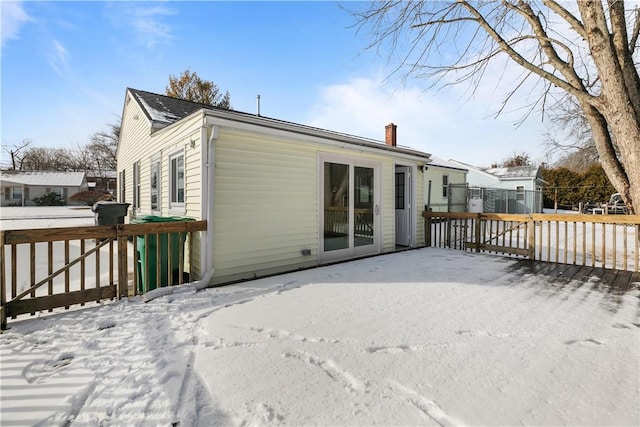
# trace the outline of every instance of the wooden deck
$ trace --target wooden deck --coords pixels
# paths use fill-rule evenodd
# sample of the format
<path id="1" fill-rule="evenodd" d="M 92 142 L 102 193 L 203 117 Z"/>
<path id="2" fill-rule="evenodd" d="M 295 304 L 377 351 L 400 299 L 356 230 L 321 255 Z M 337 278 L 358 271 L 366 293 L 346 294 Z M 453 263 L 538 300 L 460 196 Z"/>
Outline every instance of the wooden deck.
<path id="1" fill-rule="evenodd" d="M 580 284 L 581 283 L 591 282 L 597 284 L 597 288 L 605 292 L 623 294 L 634 289 L 640 289 L 640 272 L 607 269 L 596 267 L 526 260 L 519 259 L 513 269 L 521 271 L 524 274 L 531 274 L 544 277 L 548 280 L 548 283 L 561 286 L 572 282 Z"/>

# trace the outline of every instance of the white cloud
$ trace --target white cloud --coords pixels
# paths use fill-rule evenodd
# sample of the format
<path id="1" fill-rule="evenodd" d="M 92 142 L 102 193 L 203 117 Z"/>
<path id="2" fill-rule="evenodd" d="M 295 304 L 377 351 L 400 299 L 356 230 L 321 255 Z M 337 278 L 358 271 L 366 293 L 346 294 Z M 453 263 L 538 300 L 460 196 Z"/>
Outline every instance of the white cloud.
<path id="1" fill-rule="evenodd" d="M 534 160 L 541 160 L 544 156 L 541 125 L 534 119 L 518 128 L 514 123 L 519 116 L 514 114 L 507 114 L 496 119 L 489 117 L 497 103 L 492 100 L 491 91 L 484 86 L 472 100 L 466 101 L 459 88 L 437 91 L 424 91 L 416 86 L 392 87 L 378 78 L 362 77 L 322 88 L 318 100 L 311 110 L 310 117 L 306 122 L 310 125 L 383 141 L 385 124 L 392 122 L 398 125 L 398 144 L 430 153 L 438 157 L 447 159 L 451 158 L 479 166 L 501 161 L 516 152 L 528 152 Z"/>
<path id="2" fill-rule="evenodd" d="M 111 19 L 117 27 L 131 29 L 134 31 L 137 41 L 148 48 L 152 48 L 159 44 L 167 41 L 172 38 L 172 29 L 170 25 L 164 22 L 164 18 L 175 15 L 176 11 L 163 4 L 153 3 L 125 3 L 117 2 L 112 4 L 108 7 L 107 12 Z"/>
<path id="3" fill-rule="evenodd" d="M 24 10 L 22 6 L 22 2 L 16 1 L 10 2 L 0 2 L 1 28 L 1 46 L 4 46 L 7 41 L 11 39 L 18 38 L 19 31 L 24 24 L 32 20 L 32 19 Z"/>
<path id="4" fill-rule="evenodd" d="M 71 56 L 69 52 L 59 40 L 54 40 L 53 39 L 51 49 L 48 54 L 50 66 L 60 75 L 64 75 L 68 71 L 70 58 Z"/>

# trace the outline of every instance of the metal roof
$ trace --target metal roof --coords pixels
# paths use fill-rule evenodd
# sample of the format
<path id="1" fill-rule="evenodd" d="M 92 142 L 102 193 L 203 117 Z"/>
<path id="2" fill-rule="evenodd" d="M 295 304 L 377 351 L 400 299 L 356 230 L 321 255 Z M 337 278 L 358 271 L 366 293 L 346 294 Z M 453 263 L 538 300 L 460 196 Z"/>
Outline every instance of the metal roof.
<path id="1" fill-rule="evenodd" d="M 33 186 L 62 187 L 72 187 L 81 186 L 85 178 L 85 172 L 60 172 L 38 171 L 15 171 L 9 170 L 7 171 L 0 171 L 0 180 L 4 182 L 8 182 L 22 185 Z"/>

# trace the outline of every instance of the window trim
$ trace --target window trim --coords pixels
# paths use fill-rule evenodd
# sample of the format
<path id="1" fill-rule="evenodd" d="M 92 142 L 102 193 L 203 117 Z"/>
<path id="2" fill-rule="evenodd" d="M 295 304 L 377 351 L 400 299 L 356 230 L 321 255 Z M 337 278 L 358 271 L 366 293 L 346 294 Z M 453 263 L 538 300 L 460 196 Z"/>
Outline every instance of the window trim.
<path id="1" fill-rule="evenodd" d="M 450 174 L 442 174 L 442 197 L 444 198 L 448 198 L 449 175 Z"/>
<path id="2" fill-rule="evenodd" d="M 123 169 L 119 174 L 119 180 L 118 184 L 120 192 L 120 202 L 125 204 L 126 200 L 126 169 Z"/>
<path id="3" fill-rule="evenodd" d="M 22 201 L 24 192 L 22 187 L 11 187 L 10 198 L 9 200 L 16 201 Z M 20 197 L 16 197 L 16 190 L 19 191 L 20 195 Z"/>
<path id="4" fill-rule="evenodd" d="M 140 175 L 140 161 L 136 161 L 133 165 L 133 198 L 132 209 L 139 209 L 140 207 L 141 184 Z"/>
<path id="5" fill-rule="evenodd" d="M 149 179 L 150 203 L 150 210 L 153 212 L 160 212 L 162 204 L 161 205 L 162 183 L 162 173 L 161 156 L 153 156 L 150 160 L 150 175 Z M 153 180 L 154 173 L 157 173 L 155 191 L 156 201 L 156 205 L 154 209 L 153 201 L 154 191 Z"/>
<path id="6" fill-rule="evenodd" d="M 169 168 L 168 166 L 169 180 L 168 190 L 169 196 L 168 201 L 170 210 L 179 211 L 184 212 L 186 204 L 186 182 L 185 178 L 186 172 L 186 158 L 184 150 L 182 149 L 169 155 L 168 160 Z M 179 198 L 179 187 L 174 187 L 175 181 L 173 164 L 174 160 L 177 160 L 182 158 L 182 201 L 175 200 L 174 197 Z M 176 194 L 174 194 L 174 190 L 177 190 Z"/>

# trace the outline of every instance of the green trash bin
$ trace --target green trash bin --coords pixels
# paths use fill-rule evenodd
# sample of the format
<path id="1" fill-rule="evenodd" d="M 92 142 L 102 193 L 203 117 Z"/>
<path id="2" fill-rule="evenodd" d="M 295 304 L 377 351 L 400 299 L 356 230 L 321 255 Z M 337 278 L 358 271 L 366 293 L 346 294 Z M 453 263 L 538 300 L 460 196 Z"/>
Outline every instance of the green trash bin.
<path id="1" fill-rule="evenodd" d="M 180 259 L 180 245 L 184 248 L 184 244 L 186 239 L 186 233 L 175 232 L 173 233 L 162 233 L 158 235 L 159 240 L 155 234 L 149 235 L 148 242 L 148 246 L 144 235 L 137 236 L 137 250 L 138 254 L 137 273 L 138 280 L 137 285 L 139 293 L 170 285 L 179 282 L 179 277 L 183 273 L 179 271 Z M 131 224 L 192 221 L 192 218 L 176 217 L 163 217 L 152 215 L 135 218 L 130 221 Z M 169 240 L 171 240 L 171 277 L 169 277 Z M 157 277 L 158 250 L 160 253 L 160 277 Z M 146 279 L 147 261 L 146 257 L 147 251 L 149 264 L 148 283 Z"/>

